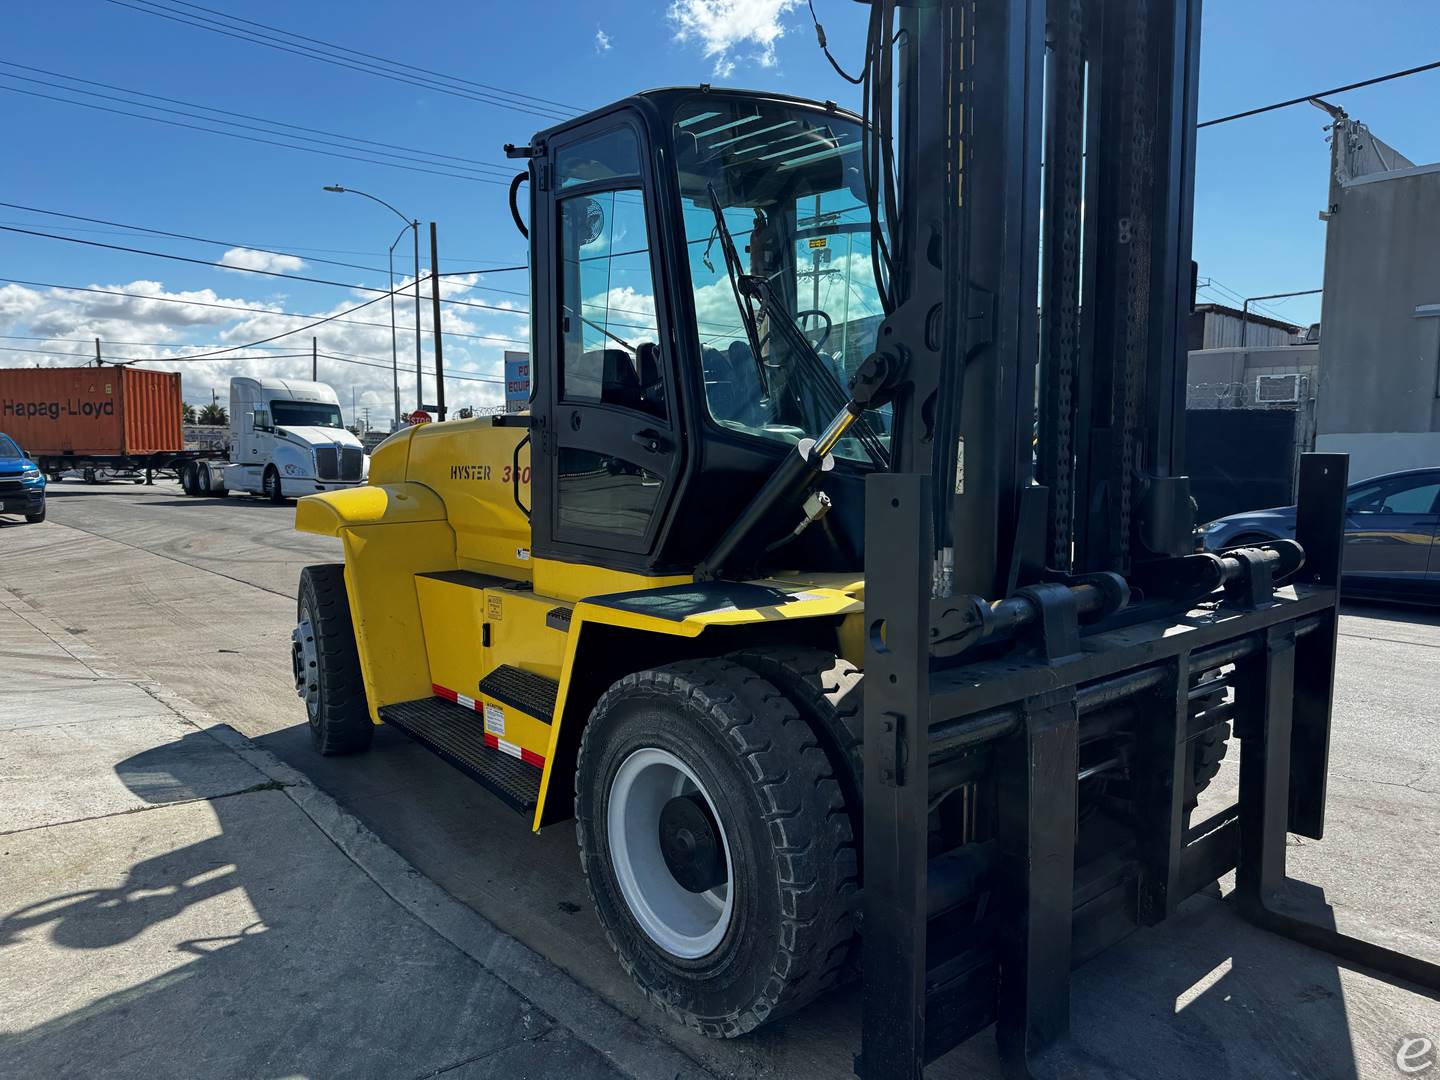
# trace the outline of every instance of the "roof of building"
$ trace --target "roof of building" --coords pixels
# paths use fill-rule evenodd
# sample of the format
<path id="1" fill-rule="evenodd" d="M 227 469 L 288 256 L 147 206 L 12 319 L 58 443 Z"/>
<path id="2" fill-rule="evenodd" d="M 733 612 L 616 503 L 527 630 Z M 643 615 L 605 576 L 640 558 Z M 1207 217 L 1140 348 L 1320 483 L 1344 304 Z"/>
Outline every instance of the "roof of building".
<path id="1" fill-rule="evenodd" d="M 1194 312 L 1200 314 L 1215 314 L 1226 315 L 1239 319 L 1244 319 L 1253 324 L 1269 326 L 1297 334 L 1304 331 L 1305 327 L 1282 320 L 1261 315 L 1252 310 L 1248 312 L 1222 304 L 1212 303 L 1200 303 L 1195 306 Z"/>

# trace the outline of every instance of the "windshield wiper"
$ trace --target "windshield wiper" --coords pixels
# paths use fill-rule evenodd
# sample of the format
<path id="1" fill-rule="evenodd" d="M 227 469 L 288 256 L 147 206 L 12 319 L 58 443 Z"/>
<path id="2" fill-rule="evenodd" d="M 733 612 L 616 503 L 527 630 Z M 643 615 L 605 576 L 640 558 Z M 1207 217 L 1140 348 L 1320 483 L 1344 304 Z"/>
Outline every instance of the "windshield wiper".
<path id="1" fill-rule="evenodd" d="M 826 405 L 834 410 L 842 409 L 851 400 L 848 391 L 831 368 L 824 362 L 766 279 L 742 272 L 738 254 L 713 184 L 708 184 L 707 189 L 727 272 L 752 352 L 762 391 L 769 394 L 769 385 L 763 359 L 757 319 L 751 302 L 757 299 L 800 357 L 812 377 L 819 376 L 817 389 L 830 392 L 831 401 Z M 863 418 L 857 418 L 855 433 L 875 465 L 882 468 L 888 465 L 889 455 L 879 439 Z"/>
<path id="2" fill-rule="evenodd" d="M 707 187 L 713 215 L 716 223 L 715 232 L 719 238 L 727 273 L 751 350 L 762 393 L 768 396 L 769 386 L 761 353 L 761 344 L 757 319 L 751 303 L 752 291 L 752 278 L 741 270 L 739 256 L 732 236 L 724 219 L 722 207 L 712 182 Z"/>
<path id="3" fill-rule="evenodd" d="M 763 279 L 750 277 L 751 289 L 758 294 L 767 314 L 790 344 L 814 380 L 818 377 L 817 388 L 823 395 L 827 390 L 830 400 L 824 405 L 833 412 L 844 407 L 851 401 L 850 394 L 832 368 L 821 358 L 770 283 Z M 862 417 L 857 417 L 853 431 L 877 467 L 884 468 L 888 466 L 889 456 L 883 444 Z"/>

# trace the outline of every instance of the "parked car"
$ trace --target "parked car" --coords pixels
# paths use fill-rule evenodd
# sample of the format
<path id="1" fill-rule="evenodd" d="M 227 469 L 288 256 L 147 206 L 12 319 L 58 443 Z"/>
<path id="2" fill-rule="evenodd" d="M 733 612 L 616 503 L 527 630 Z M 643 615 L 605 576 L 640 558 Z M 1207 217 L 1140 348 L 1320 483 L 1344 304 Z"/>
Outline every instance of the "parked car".
<path id="1" fill-rule="evenodd" d="M 1388 474 L 1353 483 L 1347 493 L 1342 590 L 1349 596 L 1367 596 L 1411 602 L 1440 603 L 1440 468 L 1426 468 Z M 1202 528 L 1204 549 L 1214 551 L 1295 536 L 1296 508 L 1291 506 L 1236 514 L 1209 523 Z"/>
<path id="2" fill-rule="evenodd" d="M 45 519 L 46 509 L 45 493 L 46 481 L 38 465 L 29 458 L 11 437 L 0 432 L 0 514 L 22 514 L 29 523 L 39 523 Z"/>

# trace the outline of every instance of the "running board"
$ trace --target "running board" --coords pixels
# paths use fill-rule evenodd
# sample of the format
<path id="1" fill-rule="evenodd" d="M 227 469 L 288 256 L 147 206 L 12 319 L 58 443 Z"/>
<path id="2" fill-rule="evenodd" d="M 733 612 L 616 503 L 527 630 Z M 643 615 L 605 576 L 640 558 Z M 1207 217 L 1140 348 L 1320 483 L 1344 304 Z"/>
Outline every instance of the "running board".
<path id="1" fill-rule="evenodd" d="M 399 729 L 478 782 L 519 813 L 532 816 L 538 801 L 542 770 L 492 744 L 493 736 L 487 736 L 480 714 L 440 696 L 382 706 L 379 710 L 381 720 Z"/>

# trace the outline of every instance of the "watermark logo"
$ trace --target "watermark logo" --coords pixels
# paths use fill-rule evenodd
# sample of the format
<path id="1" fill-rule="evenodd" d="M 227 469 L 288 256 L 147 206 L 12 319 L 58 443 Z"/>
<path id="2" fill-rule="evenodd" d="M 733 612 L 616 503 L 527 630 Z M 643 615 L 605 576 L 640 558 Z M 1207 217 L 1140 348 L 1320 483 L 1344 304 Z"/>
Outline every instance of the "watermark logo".
<path id="1" fill-rule="evenodd" d="M 1398 1072 L 1406 1076 L 1420 1076 L 1430 1074 L 1440 1076 L 1440 1070 L 1436 1070 L 1437 1060 L 1437 1048 L 1435 1040 L 1427 1036 L 1416 1034 L 1408 1034 L 1401 1037 L 1396 1044 L 1393 1059 Z"/>

